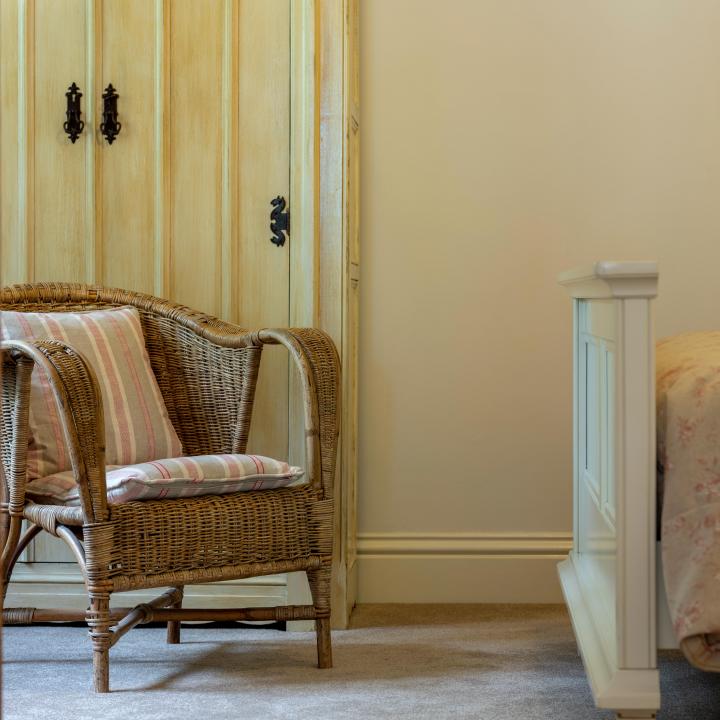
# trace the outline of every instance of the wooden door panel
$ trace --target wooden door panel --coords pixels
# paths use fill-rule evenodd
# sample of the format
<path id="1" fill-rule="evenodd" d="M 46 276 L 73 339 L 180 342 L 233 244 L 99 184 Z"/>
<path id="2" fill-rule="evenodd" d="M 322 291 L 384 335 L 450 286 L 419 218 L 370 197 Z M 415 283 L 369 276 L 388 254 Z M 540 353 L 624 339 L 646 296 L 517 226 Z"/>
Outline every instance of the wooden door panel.
<path id="1" fill-rule="evenodd" d="M 77 281 L 92 280 L 86 276 L 86 245 L 88 241 L 87 192 L 93 188 L 86 180 L 87 145 L 93 141 L 92 112 L 92 89 L 87 87 L 86 56 L 86 17 L 87 3 L 83 0 L 36 0 L 28 5 L 27 57 L 30 61 L 26 82 L 31 104 L 27 115 L 29 139 L 27 201 L 31 209 L 28 219 L 28 233 L 34 240 L 31 278 L 36 281 L 49 280 Z M 84 93 L 81 101 L 86 128 L 74 144 L 70 142 L 62 127 L 66 102 L 64 94 L 74 81 Z"/>
<path id="2" fill-rule="evenodd" d="M 239 322 L 245 327 L 285 327 L 289 319 L 289 244 L 279 247 L 271 242 L 270 222 L 271 200 L 279 195 L 289 201 L 290 131 L 290 0 L 240 0 L 238 27 L 238 188 L 237 201 L 239 232 L 237 254 L 237 295 Z M 288 360 L 286 352 L 279 348 L 267 348 L 264 352 L 249 443 L 251 452 L 284 458 L 288 451 Z"/>
<path id="3" fill-rule="evenodd" d="M 111 82 L 119 94 L 118 115 L 123 128 L 111 146 L 101 134 L 97 133 L 98 153 L 97 192 L 99 211 L 100 280 L 104 285 L 150 293 L 155 291 L 155 262 L 157 186 L 156 180 L 162 161 L 161 134 L 157 132 L 158 112 L 162 112 L 156 87 L 159 69 L 156 62 L 158 43 L 162 42 L 162 28 L 158 29 L 155 4 L 144 0 L 122 0 L 122 2 L 103 2 L 102 7 L 99 81 L 96 93 L 99 113 L 102 109 L 100 94 Z"/>
<path id="4" fill-rule="evenodd" d="M 167 126 L 169 140 L 170 214 L 170 295 L 175 300 L 211 314 L 219 315 L 221 310 L 221 247 L 223 122 L 222 113 L 222 93 L 224 22 L 224 3 L 220 0 L 173 0 L 170 11 L 170 93 Z"/>

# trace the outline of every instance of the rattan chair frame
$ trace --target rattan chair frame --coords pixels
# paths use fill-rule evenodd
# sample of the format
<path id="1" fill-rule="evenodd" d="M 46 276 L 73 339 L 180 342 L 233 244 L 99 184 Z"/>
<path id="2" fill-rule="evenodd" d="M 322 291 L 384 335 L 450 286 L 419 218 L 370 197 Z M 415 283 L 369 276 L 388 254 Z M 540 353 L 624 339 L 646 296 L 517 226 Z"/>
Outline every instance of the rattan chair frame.
<path id="1" fill-rule="evenodd" d="M 307 483 L 297 487 L 230 494 L 107 505 L 102 397 L 93 370 L 76 350 L 57 340 L 2 341 L 2 380 L 0 442 L 3 482 L 0 521 L 6 532 L 0 563 L 3 605 L 12 572 L 23 550 L 38 533 L 47 532 L 63 540 L 70 548 L 82 572 L 89 599 L 87 612 L 4 607 L 3 620 L 6 624 L 86 619 L 92 641 L 95 691 L 109 692 L 109 649 L 140 622 L 167 621 L 167 642 L 179 643 L 181 620 L 315 620 L 319 668 L 331 667 L 330 602 L 333 543 L 333 498 L 339 425 L 339 356 L 329 336 L 316 329 L 268 329 L 250 332 L 188 308 L 149 295 L 81 284 L 39 283 L 0 288 L 0 311 L 65 312 L 133 305 L 140 312 L 147 351 L 173 424 L 188 455 L 245 452 L 263 346 L 271 344 L 286 347 L 299 374 L 303 397 Z M 50 380 L 80 497 L 79 507 L 38 504 L 26 496 L 30 377 L 35 364 L 43 368 Z M 184 585 L 258 576 L 304 570 L 309 581 L 313 604 L 266 608 L 182 609 Z M 109 608 L 112 592 L 170 587 L 156 599 L 133 608 Z"/>

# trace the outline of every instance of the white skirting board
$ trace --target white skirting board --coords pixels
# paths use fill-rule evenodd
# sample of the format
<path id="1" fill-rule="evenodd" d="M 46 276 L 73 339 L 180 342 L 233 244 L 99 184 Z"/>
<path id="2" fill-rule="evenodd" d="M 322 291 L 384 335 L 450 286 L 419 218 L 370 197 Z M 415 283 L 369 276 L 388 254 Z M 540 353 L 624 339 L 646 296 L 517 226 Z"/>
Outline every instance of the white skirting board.
<path id="1" fill-rule="evenodd" d="M 556 571 L 557 563 L 567 556 L 573 540 L 569 533 L 502 534 L 464 533 L 430 533 L 424 534 L 366 533 L 358 536 L 358 601 L 369 603 L 400 602 L 411 603 L 561 603 L 563 599 Z"/>

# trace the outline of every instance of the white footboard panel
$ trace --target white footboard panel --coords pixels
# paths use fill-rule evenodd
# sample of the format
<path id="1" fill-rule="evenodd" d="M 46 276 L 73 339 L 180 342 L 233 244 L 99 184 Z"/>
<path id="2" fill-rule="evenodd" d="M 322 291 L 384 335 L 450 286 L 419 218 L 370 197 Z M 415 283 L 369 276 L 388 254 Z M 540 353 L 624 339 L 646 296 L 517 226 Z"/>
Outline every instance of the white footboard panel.
<path id="1" fill-rule="evenodd" d="M 574 538 L 572 554 L 559 568 L 561 582 L 596 704 L 627 717 L 651 717 L 660 705 L 659 680 L 657 669 L 656 602 L 654 336 L 650 303 L 657 293 L 657 269 L 654 262 L 602 263 L 564 274 L 560 279 L 574 298 Z"/>

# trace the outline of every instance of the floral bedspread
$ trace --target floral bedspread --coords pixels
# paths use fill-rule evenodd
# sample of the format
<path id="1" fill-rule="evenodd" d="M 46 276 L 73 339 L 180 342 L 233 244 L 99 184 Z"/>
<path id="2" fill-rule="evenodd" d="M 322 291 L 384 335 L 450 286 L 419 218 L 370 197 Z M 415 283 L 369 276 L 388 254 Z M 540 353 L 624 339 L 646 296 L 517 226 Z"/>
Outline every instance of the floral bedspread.
<path id="1" fill-rule="evenodd" d="M 658 343 L 656 356 L 658 465 L 662 484 L 662 560 L 670 612 L 676 636 L 685 655 L 696 667 L 720 672 L 720 331 L 688 333 L 664 339 Z"/>

